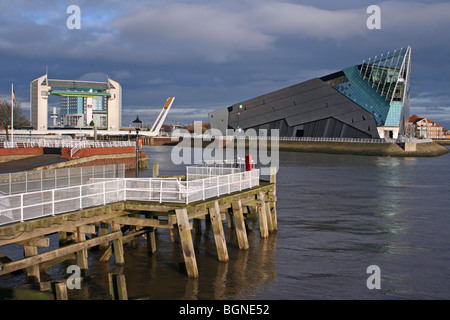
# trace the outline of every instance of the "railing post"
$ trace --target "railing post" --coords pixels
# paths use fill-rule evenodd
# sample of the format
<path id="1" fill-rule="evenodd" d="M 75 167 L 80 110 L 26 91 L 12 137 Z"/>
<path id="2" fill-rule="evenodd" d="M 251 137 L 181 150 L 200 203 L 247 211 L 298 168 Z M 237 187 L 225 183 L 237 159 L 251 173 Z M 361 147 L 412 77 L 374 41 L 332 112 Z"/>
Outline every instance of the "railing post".
<path id="1" fill-rule="evenodd" d="M 205 186 L 204 179 L 202 179 L 202 200 L 205 200 Z"/>
<path id="2" fill-rule="evenodd" d="M 123 181 L 124 186 L 123 190 L 124 188 L 124 192 L 123 201 L 126 201 L 126 196 L 127 184 L 127 180 L 125 179 L 121 180 Z"/>
<path id="3" fill-rule="evenodd" d="M 21 222 L 24 222 L 23 211 L 23 195 L 25 194 L 21 194 L 20 197 L 21 197 L 20 200 L 21 205 L 20 218 Z"/>
<path id="4" fill-rule="evenodd" d="M 160 201 L 158 202 L 162 203 L 162 186 L 163 182 L 164 181 L 160 180 Z"/>
<path id="5" fill-rule="evenodd" d="M 243 190 L 242 189 L 242 173 L 239 173 L 239 191 Z"/>
<path id="6" fill-rule="evenodd" d="M 79 186 L 80 202 L 79 200 L 80 210 L 82 207 L 82 185 Z"/>
<path id="7" fill-rule="evenodd" d="M 219 176 L 215 177 L 217 178 L 217 196 L 221 195 L 220 194 L 219 180 Z"/>
<path id="8" fill-rule="evenodd" d="M 152 199 L 152 179 L 149 179 L 149 201 L 153 200 Z"/>
<path id="9" fill-rule="evenodd" d="M 55 208 L 54 199 L 54 195 L 55 189 L 52 189 L 52 216 L 55 216 Z"/>
<path id="10" fill-rule="evenodd" d="M 106 203 L 106 181 L 104 181 L 103 184 L 103 205 L 107 204 Z"/>

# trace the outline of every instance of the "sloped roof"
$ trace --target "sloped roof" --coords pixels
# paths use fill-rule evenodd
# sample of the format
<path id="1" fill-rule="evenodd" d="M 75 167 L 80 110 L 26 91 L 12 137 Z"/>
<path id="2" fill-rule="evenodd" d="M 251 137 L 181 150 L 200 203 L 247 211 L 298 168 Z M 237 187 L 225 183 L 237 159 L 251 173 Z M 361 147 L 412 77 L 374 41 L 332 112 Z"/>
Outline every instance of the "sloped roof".
<path id="1" fill-rule="evenodd" d="M 409 123 L 415 123 L 420 120 L 425 118 L 419 116 L 415 114 L 413 115 L 411 115 L 409 119 Z"/>

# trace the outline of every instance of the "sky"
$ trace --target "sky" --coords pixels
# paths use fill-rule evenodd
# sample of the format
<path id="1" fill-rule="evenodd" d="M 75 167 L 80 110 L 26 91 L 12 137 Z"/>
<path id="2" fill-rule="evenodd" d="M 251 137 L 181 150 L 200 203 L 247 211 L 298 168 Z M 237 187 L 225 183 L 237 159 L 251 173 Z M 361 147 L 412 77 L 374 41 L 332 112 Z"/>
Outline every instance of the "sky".
<path id="1" fill-rule="evenodd" d="M 338 1 L 334 0 L 298 1 L 257 0 L 129 1 L 114 0 L 106 1 L 17 0 L 13 1 L 0 0 L 0 95 L 9 100 L 13 82 L 17 100 L 21 102 L 25 115 L 29 115 L 30 99 L 29 86 L 31 81 L 45 74 L 47 69 L 49 78 L 102 81 L 109 77 L 122 85 L 123 97 L 122 126 L 128 126 L 138 115 L 145 125 L 153 122 L 168 97 L 176 97 L 165 123 L 189 124 L 195 121 L 207 121 L 207 113 L 272 91 L 335 72 L 396 49 L 412 46 L 411 95 L 411 112 L 430 119 L 450 129 L 450 1 L 444 1 Z M 366 22 L 373 14 L 366 11 L 371 4 L 380 7 L 380 29 L 369 29 Z M 73 11 L 66 12 L 71 4 L 80 7 L 80 29 L 68 29 L 68 21 L 73 22 Z M 51 101 L 50 107 L 59 105 Z"/>

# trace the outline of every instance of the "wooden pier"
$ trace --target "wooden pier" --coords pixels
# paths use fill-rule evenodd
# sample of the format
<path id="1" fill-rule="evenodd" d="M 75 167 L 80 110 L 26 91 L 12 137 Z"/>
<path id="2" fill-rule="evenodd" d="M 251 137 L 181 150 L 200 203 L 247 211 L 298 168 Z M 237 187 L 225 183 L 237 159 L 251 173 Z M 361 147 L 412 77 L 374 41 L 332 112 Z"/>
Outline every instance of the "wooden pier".
<path id="1" fill-rule="evenodd" d="M 187 277 L 200 277 L 192 237 L 192 229 L 197 227 L 202 218 L 211 221 L 216 248 L 217 260 L 226 263 L 229 259 L 224 229 L 224 222 L 229 229 L 235 230 L 240 251 L 249 249 L 246 220 L 253 218 L 259 220 L 259 230 L 261 238 L 268 238 L 277 228 L 276 195 L 276 186 L 275 175 L 271 175 L 270 181 L 261 179 L 259 185 L 251 188 L 191 203 L 176 203 L 129 200 L 78 210 L 71 212 L 0 226 L 0 276 L 19 271 L 26 272 L 27 282 L 39 285 L 41 290 L 52 290 L 54 299 L 67 299 L 67 288 L 64 280 L 54 282 L 51 286 L 41 282 L 40 272 L 69 259 L 74 259 L 81 272 L 81 277 L 89 275 L 88 256 L 90 247 L 98 246 L 103 251 L 99 261 L 107 262 L 114 257 L 116 265 L 124 265 L 124 244 L 142 236 L 146 237 L 149 253 L 156 252 L 155 230 L 167 228 L 172 242 L 180 242 L 182 250 Z M 120 274 L 109 274 L 111 296 L 116 299 L 127 299 L 125 276 Z M 17 244 L 23 246 L 24 258 L 13 261 L 1 253 L 2 245 Z M 59 234 L 57 248 L 38 253 L 38 248 L 47 248 L 51 245 L 49 235 Z"/>

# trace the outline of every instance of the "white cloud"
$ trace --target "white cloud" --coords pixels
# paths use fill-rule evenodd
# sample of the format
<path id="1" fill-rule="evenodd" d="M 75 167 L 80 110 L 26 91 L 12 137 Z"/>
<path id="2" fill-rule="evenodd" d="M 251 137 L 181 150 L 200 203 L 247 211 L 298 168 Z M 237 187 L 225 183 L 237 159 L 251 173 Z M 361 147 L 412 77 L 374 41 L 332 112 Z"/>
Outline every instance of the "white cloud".
<path id="1" fill-rule="evenodd" d="M 339 39 L 365 34 L 366 30 L 366 21 L 367 17 L 365 9 L 337 10 L 330 10 L 320 9 L 316 7 L 285 2 L 270 2 L 257 7 L 254 11 L 253 16 L 253 21 L 258 24 L 261 29 L 270 34 L 274 33 L 281 34 L 297 34 L 301 36 L 318 37 L 328 39 L 330 38 Z"/>
<path id="2" fill-rule="evenodd" d="M 155 8 L 148 8 L 140 10 L 131 15 L 119 18 L 112 25 L 120 30 L 121 38 L 130 49 L 134 44 L 139 43 L 142 54 L 161 59 L 175 56 L 183 60 L 192 56 L 204 58 L 208 61 L 221 63 L 233 58 L 239 53 L 263 50 L 271 45 L 273 41 L 271 37 L 256 29 L 249 23 L 245 13 L 227 11 L 208 3 L 208 5 L 198 4 L 176 4 Z"/>

